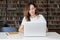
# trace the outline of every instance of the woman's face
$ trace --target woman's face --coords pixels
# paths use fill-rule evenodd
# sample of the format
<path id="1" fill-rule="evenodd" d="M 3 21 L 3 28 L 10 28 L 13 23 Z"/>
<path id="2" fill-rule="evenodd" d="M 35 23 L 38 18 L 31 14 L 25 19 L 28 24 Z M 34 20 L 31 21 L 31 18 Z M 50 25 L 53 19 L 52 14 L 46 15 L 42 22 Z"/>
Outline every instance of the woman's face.
<path id="1" fill-rule="evenodd" d="M 35 13 L 36 7 L 35 9 L 34 4 L 33 6 L 31 3 L 29 12 L 31 16 L 35 15 Z"/>

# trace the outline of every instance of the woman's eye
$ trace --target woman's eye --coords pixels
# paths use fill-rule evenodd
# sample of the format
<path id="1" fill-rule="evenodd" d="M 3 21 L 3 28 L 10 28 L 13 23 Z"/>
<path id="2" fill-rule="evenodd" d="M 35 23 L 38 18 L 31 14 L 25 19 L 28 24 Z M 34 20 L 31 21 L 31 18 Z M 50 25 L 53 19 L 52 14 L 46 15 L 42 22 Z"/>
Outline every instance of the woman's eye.
<path id="1" fill-rule="evenodd" d="M 34 10 L 36 8 L 33 8 L 29 10 Z"/>

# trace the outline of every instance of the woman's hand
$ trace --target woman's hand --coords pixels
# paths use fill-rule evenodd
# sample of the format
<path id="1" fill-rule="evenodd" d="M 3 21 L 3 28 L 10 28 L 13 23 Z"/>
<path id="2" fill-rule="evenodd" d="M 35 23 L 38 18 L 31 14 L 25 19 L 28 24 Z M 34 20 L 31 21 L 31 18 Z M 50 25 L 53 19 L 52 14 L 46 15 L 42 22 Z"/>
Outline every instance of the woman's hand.
<path id="1" fill-rule="evenodd" d="M 22 25 L 20 26 L 18 31 L 21 33 L 24 33 L 24 26 Z"/>

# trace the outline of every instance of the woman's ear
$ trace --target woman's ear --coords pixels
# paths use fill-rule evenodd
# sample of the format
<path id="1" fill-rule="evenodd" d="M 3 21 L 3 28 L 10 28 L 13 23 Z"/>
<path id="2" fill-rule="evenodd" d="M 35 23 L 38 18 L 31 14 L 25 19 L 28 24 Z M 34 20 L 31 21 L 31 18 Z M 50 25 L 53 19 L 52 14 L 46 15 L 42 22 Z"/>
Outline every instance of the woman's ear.
<path id="1" fill-rule="evenodd" d="M 30 11 L 29 9 L 27 13 L 30 13 Z"/>
<path id="2" fill-rule="evenodd" d="M 35 9 L 36 11 L 36 8 Z"/>

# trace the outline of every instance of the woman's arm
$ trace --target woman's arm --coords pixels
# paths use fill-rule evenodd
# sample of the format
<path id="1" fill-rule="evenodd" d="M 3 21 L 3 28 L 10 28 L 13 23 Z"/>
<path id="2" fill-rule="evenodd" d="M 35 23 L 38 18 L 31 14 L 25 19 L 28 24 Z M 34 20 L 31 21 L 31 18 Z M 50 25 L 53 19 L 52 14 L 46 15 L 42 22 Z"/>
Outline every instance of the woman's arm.
<path id="1" fill-rule="evenodd" d="M 48 28 L 46 26 L 46 32 L 48 32 Z"/>
<path id="2" fill-rule="evenodd" d="M 47 23 L 46 20 L 42 14 L 41 17 L 41 18 L 44 23 Z M 46 32 L 48 32 L 48 28 L 46 26 Z"/>
<path id="3" fill-rule="evenodd" d="M 24 17 L 20 26 L 19 25 L 19 30 L 18 31 L 22 33 L 24 33 L 24 25 L 26 21 L 25 17 Z"/>
<path id="4" fill-rule="evenodd" d="M 18 31 L 22 33 L 24 33 L 24 26 L 22 25 L 20 26 Z"/>

